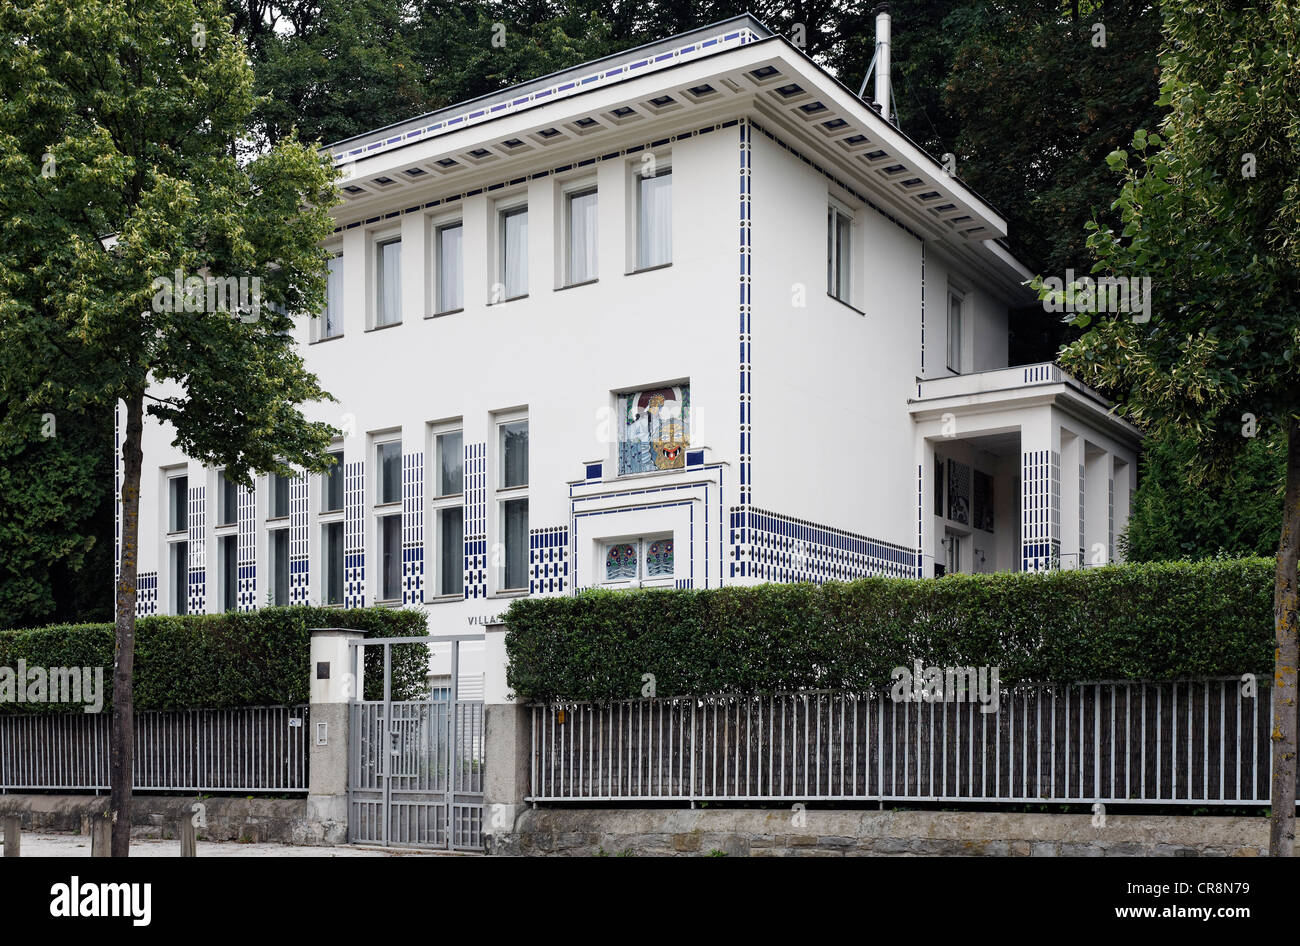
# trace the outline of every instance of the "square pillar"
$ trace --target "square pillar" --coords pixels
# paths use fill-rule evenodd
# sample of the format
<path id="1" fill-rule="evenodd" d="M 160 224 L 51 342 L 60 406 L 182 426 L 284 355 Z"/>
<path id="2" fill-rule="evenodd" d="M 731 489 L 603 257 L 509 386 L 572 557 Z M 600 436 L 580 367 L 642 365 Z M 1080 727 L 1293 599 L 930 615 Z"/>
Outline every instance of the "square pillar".
<path id="1" fill-rule="evenodd" d="M 488 853 L 508 853 L 517 820 L 525 808 L 525 799 L 529 791 L 532 741 L 531 732 L 531 708 L 517 704 L 509 693 L 506 678 L 505 624 L 489 624 L 485 629 L 484 750 L 484 837 Z"/>
<path id="2" fill-rule="evenodd" d="M 350 702 L 359 692 L 360 682 L 356 677 L 350 643 L 364 638 L 364 632 L 340 629 L 312 629 L 310 649 L 310 747 L 307 819 L 314 839 L 329 844 L 346 843 L 348 834 L 348 778 Z"/>
<path id="3" fill-rule="evenodd" d="M 1050 412 L 1046 411 L 1021 425 L 1021 568 L 1025 571 L 1041 571 L 1060 567 L 1061 552 L 1060 533 L 1060 494 L 1061 490 L 1059 426 L 1052 422 Z"/>

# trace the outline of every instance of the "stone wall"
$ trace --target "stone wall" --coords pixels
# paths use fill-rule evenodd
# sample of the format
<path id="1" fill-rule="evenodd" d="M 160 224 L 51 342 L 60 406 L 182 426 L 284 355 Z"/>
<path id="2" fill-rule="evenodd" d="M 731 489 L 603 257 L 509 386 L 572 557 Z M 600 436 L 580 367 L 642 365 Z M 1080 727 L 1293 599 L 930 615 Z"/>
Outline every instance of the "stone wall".
<path id="1" fill-rule="evenodd" d="M 1122 815 L 1107 815 L 1104 827 L 1094 827 L 1092 815 L 1023 814 L 974 812 L 826 810 L 814 811 L 731 809 L 603 809 L 544 808 L 524 810 L 516 820 L 513 833 L 491 837 L 488 851 L 503 855 L 718 856 L 972 855 L 977 856 L 1257 856 L 1267 854 L 1268 826 L 1265 818 Z"/>
<path id="2" fill-rule="evenodd" d="M 197 829 L 198 838 L 214 841 L 276 842 L 298 844 L 319 844 L 329 842 L 322 827 L 307 822 L 307 799 L 134 795 L 132 801 L 132 836 L 146 838 L 177 838 L 179 819 L 193 817 L 193 804 L 202 803 L 204 825 Z M 23 830 L 89 833 L 89 819 L 107 810 L 108 796 L 60 795 L 2 795 L 0 799 L 0 816 L 16 814 L 22 818 Z"/>

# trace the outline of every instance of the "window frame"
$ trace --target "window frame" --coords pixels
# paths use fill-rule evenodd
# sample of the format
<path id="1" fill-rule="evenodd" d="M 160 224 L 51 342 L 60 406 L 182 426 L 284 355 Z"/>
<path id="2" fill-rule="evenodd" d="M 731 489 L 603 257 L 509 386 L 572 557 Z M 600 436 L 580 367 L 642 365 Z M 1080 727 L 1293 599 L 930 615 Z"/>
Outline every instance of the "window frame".
<path id="1" fill-rule="evenodd" d="M 337 457 L 338 461 L 328 470 L 320 473 L 319 514 L 326 515 L 343 512 L 346 504 L 345 461 L 345 450 L 340 443 L 328 449 L 328 455 Z M 338 483 L 339 503 L 336 507 L 328 504 L 331 488 L 333 483 Z"/>
<path id="2" fill-rule="evenodd" d="M 372 281 L 370 331 L 379 330 L 402 324 L 404 318 L 402 292 L 402 237 L 400 231 L 394 229 L 371 235 Z M 385 248 L 394 244 L 398 245 L 396 308 L 396 318 L 391 321 L 381 321 L 384 314 L 383 300 L 385 285 L 383 273 Z"/>
<path id="3" fill-rule="evenodd" d="M 465 300 L 465 265 L 464 252 L 465 246 L 463 217 L 434 218 L 430 219 L 431 251 L 432 256 L 430 271 L 432 275 L 430 312 L 432 317 L 463 311 Z M 447 280 L 447 269 L 444 265 L 443 250 L 444 234 L 450 230 L 459 230 L 461 251 L 459 270 L 456 275 L 458 283 L 458 304 L 452 306 L 444 305 L 444 298 Z"/>
<path id="4" fill-rule="evenodd" d="M 669 531 L 661 534 L 649 534 L 632 537 L 606 538 L 598 540 L 599 554 L 596 561 L 598 572 L 597 586 L 614 590 L 636 588 L 675 587 L 676 579 L 676 540 L 673 532 Z M 605 577 L 606 557 L 611 546 L 630 544 L 636 546 L 637 564 L 637 575 L 632 578 L 610 580 Z M 673 575 L 669 576 L 647 577 L 646 572 L 646 549 L 650 543 L 666 540 L 673 542 Z"/>
<path id="5" fill-rule="evenodd" d="M 855 218 L 853 211 L 841 202 L 832 197 L 827 202 L 827 277 L 827 294 L 845 304 L 852 305 L 854 260 L 853 255 L 853 233 Z"/>
<path id="6" fill-rule="evenodd" d="M 953 286 L 949 286 L 947 294 L 946 333 L 945 341 L 946 345 L 945 363 L 948 370 L 959 375 L 964 371 L 964 353 L 966 310 L 966 294 Z M 956 315 L 956 343 L 955 347 L 956 365 L 953 364 L 954 348 L 954 302 Z"/>
<path id="7" fill-rule="evenodd" d="M 344 255 L 341 249 L 330 251 L 327 263 L 326 297 L 325 306 L 319 319 L 315 319 L 315 341 L 324 341 L 344 337 L 343 313 L 345 277 Z M 338 287 L 337 304 L 337 323 L 335 331 L 331 331 L 330 311 L 331 295 L 329 286 L 336 276 L 333 267 L 336 262 L 338 267 L 337 274 Z"/>
<path id="8" fill-rule="evenodd" d="M 673 265 L 673 180 L 673 163 L 669 155 L 655 155 L 655 174 L 645 176 L 635 163 L 631 166 L 633 182 L 632 207 L 631 221 L 633 229 L 631 242 L 632 250 L 632 264 L 630 274 L 651 271 Z M 642 222 L 644 214 L 644 193 L 642 185 L 645 181 L 658 179 L 662 177 L 670 178 L 668 186 L 670 192 L 668 222 L 668 251 L 666 260 L 649 262 L 642 235 Z"/>
<path id="9" fill-rule="evenodd" d="M 498 201 L 495 207 L 497 264 L 495 268 L 495 284 L 502 288 L 502 297 L 497 301 L 494 290 L 489 293 L 489 304 L 500 304 L 525 298 L 529 295 L 531 280 L 529 261 L 529 204 L 525 195 Z M 524 215 L 523 258 L 523 282 L 522 291 L 510 295 L 510 287 L 507 279 L 509 255 L 507 218 Z"/>
<path id="10" fill-rule="evenodd" d="M 346 527 L 342 516 L 333 516 L 329 518 L 322 518 L 318 524 L 320 539 L 320 600 L 323 607 L 344 607 L 346 595 Z M 338 601 L 330 601 L 330 584 L 331 572 L 329 535 L 337 529 L 339 547 L 339 565 L 337 570 L 338 584 Z"/>
<path id="11" fill-rule="evenodd" d="M 431 426 L 429 455 L 431 464 L 427 532 L 432 553 L 425 558 L 431 563 L 431 582 L 434 597 L 441 599 L 461 599 L 464 595 L 464 430 L 458 420 Z M 454 590 L 448 590 L 443 581 L 443 512 L 458 508 L 461 513 L 461 550 L 453 562 L 452 571 L 460 575 L 460 581 Z M 459 435 L 461 468 L 460 492 L 442 492 L 441 483 L 443 449 L 442 438 Z M 461 569 L 457 573 L 454 563 L 459 563 Z"/>
<path id="12" fill-rule="evenodd" d="M 226 532 L 216 536 L 218 568 L 218 599 L 220 606 L 220 613 L 230 613 L 238 611 L 239 552 L 238 532 Z"/>
<path id="13" fill-rule="evenodd" d="M 563 250 L 561 288 L 570 288 L 597 282 L 599 278 L 599 217 L 600 195 L 596 178 L 585 178 L 568 183 L 562 187 L 561 194 L 562 245 Z M 574 274 L 575 252 L 573 217 L 574 201 L 588 197 L 593 198 L 595 205 L 595 228 L 591 234 L 594 262 L 592 272 L 579 279 Z"/>
<path id="14" fill-rule="evenodd" d="M 497 523 L 496 531 L 502 550 L 502 563 L 493 576 L 497 595 L 514 596 L 528 593 L 528 547 L 531 509 L 528 505 L 530 471 L 529 456 L 531 449 L 531 427 L 527 409 L 498 413 L 493 418 L 495 454 L 495 511 Z M 505 486 L 506 454 L 504 442 L 505 428 L 520 423 L 525 424 L 528 431 L 524 464 L 526 475 L 523 483 Z M 522 555 L 522 584 L 511 586 L 508 582 L 511 546 L 507 527 L 507 503 L 525 502 L 523 549 L 518 552 Z"/>

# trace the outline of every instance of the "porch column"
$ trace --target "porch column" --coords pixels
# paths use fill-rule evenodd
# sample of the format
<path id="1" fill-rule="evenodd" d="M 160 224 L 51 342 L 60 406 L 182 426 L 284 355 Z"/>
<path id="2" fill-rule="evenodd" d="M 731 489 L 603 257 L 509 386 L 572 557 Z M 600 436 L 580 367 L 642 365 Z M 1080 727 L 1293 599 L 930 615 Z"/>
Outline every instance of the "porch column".
<path id="1" fill-rule="evenodd" d="M 1053 423 L 1049 407 L 1026 419 L 1021 430 L 1021 569 L 1025 571 L 1039 571 L 1058 568 L 1060 564 L 1060 427 Z"/>
<path id="2" fill-rule="evenodd" d="M 346 843 L 348 835 L 348 784 L 349 704 L 359 685 L 355 679 L 350 661 L 349 642 L 364 639 L 364 632 L 338 629 L 312 629 L 310 648 L 310 687 L 309 734 L 310 744 L 307 819 L 312 836 L 306 839 L 331 844 Z"/>

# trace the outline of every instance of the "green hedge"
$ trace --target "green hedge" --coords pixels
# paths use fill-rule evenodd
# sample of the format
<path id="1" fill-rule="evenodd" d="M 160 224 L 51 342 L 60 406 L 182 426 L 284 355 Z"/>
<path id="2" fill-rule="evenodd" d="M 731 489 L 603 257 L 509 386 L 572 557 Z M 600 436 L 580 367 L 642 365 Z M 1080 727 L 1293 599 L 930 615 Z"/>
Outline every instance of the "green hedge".
<path id="1" fill-rule="evenodd" d="M 518 698 L 531 701 L 559 698 L 597 700 L 640 696 L 643 674 L 654 673 L 657 696 L 815 689 L 864 690 L 888 681 L 892 668 L 920 659 L 925 666 L 999 666 L 1001 682 L 1127 679 L 1161 680 L 1190 676 L 1257 673 L 1265 683 L 1273 663 L 1273 560 L 1250 559 L 1141 564 L 1036 574 L 954 575 L 937 580 L 871 578 L 847 583 L 765 585 L 702 591 L 588 591 L 576 596 L 516 600 L 507 612 L 508 681 Z"/>
<path id="2" fill-rule="evenodd" d="M 338 627 L 365 631 L 367 637 L 413 636 L 427 634 L 425 616 L 418 611 L 375 608 L 346 610 L 311 607 L 284 607 L 208 616 L 161 616 L 142 618 L 136 623 L 134 705 L 137 711 L 308 703 L 310 682 L 310 628 Z M 114 633 L 113 624 L 83 624 L 0 631 L 0 667 L 17 668 L 20 658 L 30 667 L 104 667 L 105 708 L 111 704 Z M 426 688 L 428 666 L 426 645 L 394 645 L 394 695 L 409 699 Z M 382 648 L 366 648 L 366 698 L 382 698 Z M 19 714 L 70 711 L 68 704 L 0 703 L 0 712 Z"/>

